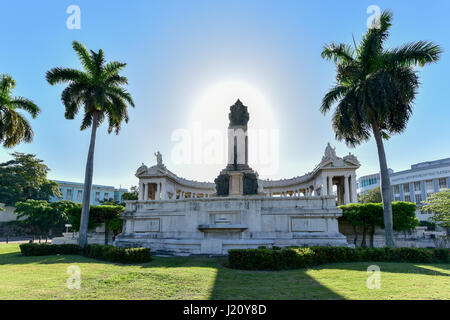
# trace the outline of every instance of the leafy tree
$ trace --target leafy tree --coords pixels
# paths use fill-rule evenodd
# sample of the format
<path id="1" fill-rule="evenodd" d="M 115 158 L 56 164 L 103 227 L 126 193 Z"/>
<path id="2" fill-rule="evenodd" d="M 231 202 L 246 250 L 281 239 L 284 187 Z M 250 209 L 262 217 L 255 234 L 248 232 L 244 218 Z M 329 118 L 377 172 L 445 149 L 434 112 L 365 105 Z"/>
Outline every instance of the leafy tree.
<path id="1" fill-rule="evenodd" d="M 431 222 L 423 220 L 419 222 L 419 226 L 422 226 L 427 227 L 428 230 L 432 231 L 436 231 L 436 223 Z"/>
<path id="2" fill-rule="evenodd" d="M 108 200 L 100 201 L 102 205 L 122 205 L 119 201 L 112 199 L 114 198 L 109 198 Z"/>
<path id="3" fill-rule="evenodd" d="M 125 192 L 122 196 L 122 200 L 138 200 L 138 190 L 137 186 L 131 186 L 131 187 L 129 192 Z"/>
<path id="4" fill-rule="evenodd" d="M 63 201 L 50 203 L 44 200 L 34 200 L 30 199 L 25 201 L 17 202 L 15 211 L 18 219 L 24 218 L 24 220 L 20 220 L 17 222 L 31 229 L 34 234 L 42 235 L 46 237 L 52 233 L 55 228 L 62 228 L 69 220 L 66 210 L 75 206 L 76 204 L 70 201 Z"/>
<path id="5" fill-rule="evenodd" d="M 73 46 L 83 66 L 83 71 L 71 68 L 53 68 L 46 73 L 46 79 L 52 85 L 63 83 L 69 83 L 62 93 L 61 99 L 65 107 L 65 119 L 74 119 L 82 106 L 84 114 L 80 130 L 91 128 L 91 134 L 90 143 L 86 165 L 80 229 L 79 244 L 83 248 L 87 243 L 87 236 L 89 216 L 89 210 L 92 184 L 94 161 L 94 153 L 97 128 L 107 117 L 108 123 L 108 134 L 114 130 L 118 135 L 123 121 L 128 122 L 128 105 L 135 106 L 131 96 L 122 86 L 128 83 L 127 78 L 118 74 L 127 64 L 114 61 L 109 63 L 105 63 L 104 53 L 101 49 L 97 52 L 87 50 L 81 43 L 74 41 Z"/>
<path id="6" fill-rule="evenodd" d="M 380 187 L 376 187 L 375 189 L 369 190 L 365 193 L 358 195 L 358 201 L 361 203 L 377 203 L 382 202 L 382 199 Z"/>
<path id="7" fill-rule="evenodd" d="M 108 230 L 112 231 L 116 235 L 121 232 L 123 223 L 122 219 L 120 219 L 120 215 L 125 209 L 125 207 L 121 205 L 90 205 L 90 212 L 88 224 L 88 229 L 93 229 L 99 226 L 103 223 L 105 223 L 105 244 L 107 244 L 107 234 Z M 80 224 L 82 215 L 82 206 L 78 204 L 68 210 L 67 212 L 69 216 L 73 229 L 79 229 Z"/>
<path id="8" fill-rule="evenodd" d="M 23 97 L 16 97 L 12 95 L 12 91 L 15 87 L 16 83 L 10 75 L 1 74 L 0 83 L 0 143 L 5 147 L 10 148 L 18 144 L 23 141 L 27 142 L 31 142 L 34 134 L 31 126 L 27 120 L 18 110 L 23 110 L 29 113 L 33 119 L 36 118 L 40 111 L 37 105 L 32 101 Z"/>
<path id="9" fill-rule="evenodd" d="M 350 204 L 339 206 L 340 209 L 343 210 L 343 214 L 341 218 L 339 220 L 346 222 L 352 226 L 353 227 L 354 239 L 354 245 L 356 246 L 358 242 L 358 237 L 357 226 L 361 226 L 362 222 L 360 218 L 359 211 L 359 204 L 355 203 L 350 203 Z"/>
<path id="10" fill-rule="evenodd" d="M 373 238 L 376 226 L 382 226 L 382 210 L 380 204 L 374 203 L 369 203 L 361 204 L 355 203 L 353 204 L 349 204 L 344 206 L 340 206 L 344 213 L 343 216 L 343 220 L 346 221 L 352 225 L 354 230 L 355 236 L 355 246 L 357 243 L 357 231 L 356 227 L 360 227 L 363 229 L 361 247 L 367 247 L 366 238 L 367 232 L 370 231 L 370 244 L 373 248 Z"/>
<path id="11" fill-rule="evenodd" d="M 27 154 L 15 152 L 11 154 L 14 158 L 6 162 L 0 164 L 0 202 L 4 203 L 9 206 L 13 206 L 17 201 L 26 201 L 27 199 L 42 200 L 48 200 L 53 196 L 60 196 L 59 187 L 57 183 L 47 179 L 47 174 L 50 170 L 44 163 L 33 154 Z"/>
<path id="12" fill-rule="evenodd" d="M 369 230 L 370 232 L 370 246 L 373 247 L 375 228 L 378 226 L 382 228 L 385 228 L 383 216 L 383 208 L 382 203 L 355 203 L 339 206 L 339 208 L 343 210 L 343 216 L 339 219 L 346 222 L 352 226 L 354 231 L 355 237 L 354 243 L 357 244 L 357 239 L 358 235 L 357 231 L 357 227 L 363 228 L 363 238 L 361 244 L 363 247 L 367 246 L 366 241 L 366 235 Z M 419 223 L 418 219 L 415 216 L 416 204 L 408 202 L 396 201 L 392 203 L 393 213 L 393 229 L 397 231 L 401 231 L 414 229 Z"/>
<path id="13" fill-rule="evenodd" d="M 393 214 L 393 229 L 397 231 L 402 231 L 411 230 L 415 228 L 415 227 L 419 225 L 419 221 L 416 217 L 415 213 L 417 208 L 415 203 L 399 201 L 392 202 Z M 384 224 L 380 225 L 384 228 Z"/>
<path id="14" fill-rule="evenodd" d="M 425 204 L 421 208 L 422 212 L 430 211 L 434 213 L 434 214 L 431 218 L 436 224 L 442 227 L 447 229 L 447 236 L 449 236 L 450 226 L 450 189 L 443 189 L 445 190 L 435 193 L 431 194 L 423 203 Z"/>
<path id="15" fill-rule="evenodd" d="M 324 96 L 321 107 L 321 112 L 325 114 L 330 111 L 333 104 L 337 103 L 332 119 L 332 125 L 338 140 L 344 140 L 348 146 L 353 147 L 368 140 L 373 135 L 376 142 L 380 167 L 381 185 L 384 215 L 384 223 L 386 227 L 386 245 L 394 248 L 391 189 L 383 139 L 388 139 L 391 135 L 403 132 L 412 113 L 413 102 L 419 86 L 419 78 L 413 66 L 422 66 L 439 60 L 442 50 L 438 45 L 425 41 L 411 42 L 397 48 L 389 49 L 385 48 L 385 42 L 388 38 L 393 14 L 389 11 L 383 11 L 379 19 L 375 19 L 372 25 L 355 48 L 343 43 L 333 43 L 325 46 L 322 52 L 322 58 L 333 60 L 336 66 L 336 83 Z"/>

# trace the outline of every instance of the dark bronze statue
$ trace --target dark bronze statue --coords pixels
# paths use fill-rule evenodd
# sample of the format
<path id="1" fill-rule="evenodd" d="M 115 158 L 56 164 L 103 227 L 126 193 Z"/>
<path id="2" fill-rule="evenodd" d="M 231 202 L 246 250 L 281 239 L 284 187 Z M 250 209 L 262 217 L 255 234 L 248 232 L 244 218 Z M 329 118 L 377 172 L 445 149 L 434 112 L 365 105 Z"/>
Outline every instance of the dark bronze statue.
<path id="1" fill-rule="evenodd" d="M 242 102 L 238 99 L 235 104 L 230 107 L 229 119 L 230 121 L 230 126 L 247 126 L 247 124 L 249 120 L 249 114 L 247 110 L 247 107 L 242 104 Z"/>

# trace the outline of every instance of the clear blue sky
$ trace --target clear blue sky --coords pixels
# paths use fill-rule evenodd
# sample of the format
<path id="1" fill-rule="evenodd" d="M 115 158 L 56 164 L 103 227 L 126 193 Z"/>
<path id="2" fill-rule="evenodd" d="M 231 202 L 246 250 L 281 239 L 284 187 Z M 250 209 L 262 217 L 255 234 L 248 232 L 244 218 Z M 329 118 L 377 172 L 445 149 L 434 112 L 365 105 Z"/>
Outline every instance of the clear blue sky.
<path id="1" fill-rule="evenodd" d="M 129 63 L 124 72 L 129 79 L 128 89 L 134 97 L 136 108 L 130 111 L 130 121 L 117 136 L 107 134 L 105 124 L 98 131 L 95 159 L 94 183 L 128 187 L 138 182 L 133 173 L 141 163 L 155 164 L 154 151 L 161 151 L 166 165 L 177 174 L 193 179 L 212 181 L 225 163 L 208 168 L 201 165 L 177 165 L 171 161 L 170 155 L 174 145 L 171 136 L 174 130 L 191 126 L 193 107 L 208 88 L 227 81 L 242 82 L 254 88 L 265 96 L 280 131 L 279 168 L 270 178 L 287 178 L 307 173 L 319 162 L 328 141 L 335 145 L 338 154 L 354 153 L 362 164 L 358 176 L 378 171 L 377 151 L 373 140 L 354 149 L 347 148 L 344 143 L 335 141 L 330 121 L 331 115 L 324 116 L 318 112 L 322 96 L 334 81 L 335 70 L 332 63 L 322 60 L 320 54 L 323 45 L 333 41 L 352 43 L 352 33 L 358 41 L 366 29 L 367 7 L 373 4 L 394 10 L 394 21 L 388 46 L 396 46 L 412 40 L 431 40 L 441 45 L 446 52 L 438 64 L 420 70 L 421 84 L 413 115 L 405 132 L 385 142 L 388 165 L 396 171 L 406 169 L 413 163 L 450 157 L 450 108 L 448 75 L 450 70 L 449 1 L 355 1 L 126 1 L 48 1 L 0 0 L 0 25 L 2 32 L 2 47 L 0 51 L 0 73 L 10 73 L 17 82 L 15 94 L 33 99 L 42 109 L 40 116 L 31 122 L 35 132 L 34 142 L 0 150 L 0 162 L 9 159 L 12 151 L 34 153 L 51 168 L 50 178 L 83 182 L 90 131 L 79 131 L 80 118 L 66 121 L 60 95 L 64 86 L 50 86 L 44 79 L 45 72 L 55 66 L 80 67 L 70 42 L 77 39 L 93 50 L 104 49 L 107 60 L 117 60 Z M 74 4 L 81 8 L 81 30 L 70 30 L 66 27 L 67 7 Z M 222 103 L 225 109 L 235 102 L 224 99 Z"/>

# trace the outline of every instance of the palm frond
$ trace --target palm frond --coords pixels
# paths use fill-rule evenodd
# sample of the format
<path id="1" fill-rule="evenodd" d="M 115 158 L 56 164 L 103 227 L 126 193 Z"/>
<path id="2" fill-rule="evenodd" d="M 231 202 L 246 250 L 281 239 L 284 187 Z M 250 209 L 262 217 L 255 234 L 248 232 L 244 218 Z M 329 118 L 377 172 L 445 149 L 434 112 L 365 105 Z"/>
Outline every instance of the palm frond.
<path id="1" fill-rule="evenodd" d="M 17 108 L 22 109 L 30 113 L 33 119 L 36 118 L 40 111 L 39 107 L 32 101 L 29 99 L 22 97 L 14 97 L 10 102 L 13 107 Z"/>
<path id="2" fill-rule="evenodd" d="M 46 79 L 49 84 L 53 85 L 66 82 L 75 82 L 88 81 L 88 77 L 86 73 L 83 72 L 76 69 L 68 68 L 63 68 L 55 67 L 57 68 L 53 68 L 46 73 Z"/>
<path id="3" fill-rule="evenodd" d="M 342 43 L 337 44 L 333 43 L 324 46 L 321 54 L 322 58 L 330 60 L 332 59 L 335 63 L 340 62 L 348 62 L 353 60 L 354 55 L 354 51 L 351 47 L 346 44 Z"/>
<path id="4" fill-rule="evenodd" d="M 380 14 L 379 20 L 375 19 L 371 27 L 364 36 L 358 48 L 358 59 L 361 63 L 364 69 L 370 72 L 372 63 L 374 59 L 378 54 L 382 52 L 383 46 L 384 41 L 388 38 L 389 34 L 389 30 L 392 24 L 391 22 L 393 15 L 391 11 L 385 10 Z"/>
<path id="5" fill-rule="evenodd" d="M 388 50 L 383 53 L 380 58 L 382 65 L 388 67 L 394 67 L 398 65 L 403 66 L 407 66 L 418 65 L 422 67 L 427 64 L 435 62 L 439 60 L 441 55 L 443 51 L 440 46 L 437 45 L 432 42 L 424 41 L 420 41 L 416 42 L 411 42 L 407 43 L 400 47 Z"/>
<path id="6" fill-rule="evenodd" d="M 321 104 L 320 111 L 324 114 L 325 114 L 330 110 L 331 106 L 345 95 L 348 91 L 348 87 L 340 85 L 336 85 L 327 92 L 324 97 L 322 101 L 322 106 Z"/>
<path id="7" fill-rule="evenodd" d="M 89 72 L 90 73 L 94 73 L 95 71 L 95 65 L 89 52 L 84 46 L 83 44 L 77 41 L 73 41 L 72 46 L 74 50 L 77 54 L 85 70 Z"/>

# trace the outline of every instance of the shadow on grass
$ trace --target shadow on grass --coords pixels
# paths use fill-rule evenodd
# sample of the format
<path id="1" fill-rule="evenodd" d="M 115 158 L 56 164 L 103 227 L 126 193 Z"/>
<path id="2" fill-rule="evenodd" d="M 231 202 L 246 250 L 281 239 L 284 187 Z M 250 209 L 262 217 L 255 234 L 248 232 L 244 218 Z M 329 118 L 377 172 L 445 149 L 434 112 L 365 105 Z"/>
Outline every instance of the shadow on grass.
<path id="1" fill-rule="evenodd" d="M 415 274 L 449 276 L 449 274 L 435 270 L 427 269 L 426 266 L 442 268 L 446 270 L 450 269 L 450 265 L 438 264 L 424 264 L 420 263 L 423 267 L 410 263 L 369 262 L 328 264 L 314 267 L 309 269 L 301 269 L 277 271 L 250 271 L 231 269 L 224 266 L 227 258 L 190 257 L 155 257 L 151 263 L 128 265 L 97 260 L 77 255 L 43 256 L 25 257 L 16 251 L 12 252 L 0 253 L 0 265 L 53 264 L 92 263 L 112 265 L 125 268 L 129 266 L 139 267 L 143 269 L 143 273 L 138 272 L 140 277 L 157 276 L 145 273 L 153 268 L 162 268 L 169 269 L 198 267 L 200 275 L 202 269 L 214 270 L 215 274 L 214 284 L 209 294 L 209 299 L 243 299 L 247 300 L 270 299 L 344 299 L 344 297 L 329 287 L 314 279 L 308 272 L 316 270 L 342 270 L 366 272 L 369 265 L 379 265 L 382 272 L 409 274 Z M 162 277 L 161 282 L 166 278 Z M 360 284 L 365 285 L 365 282 Z"/>

